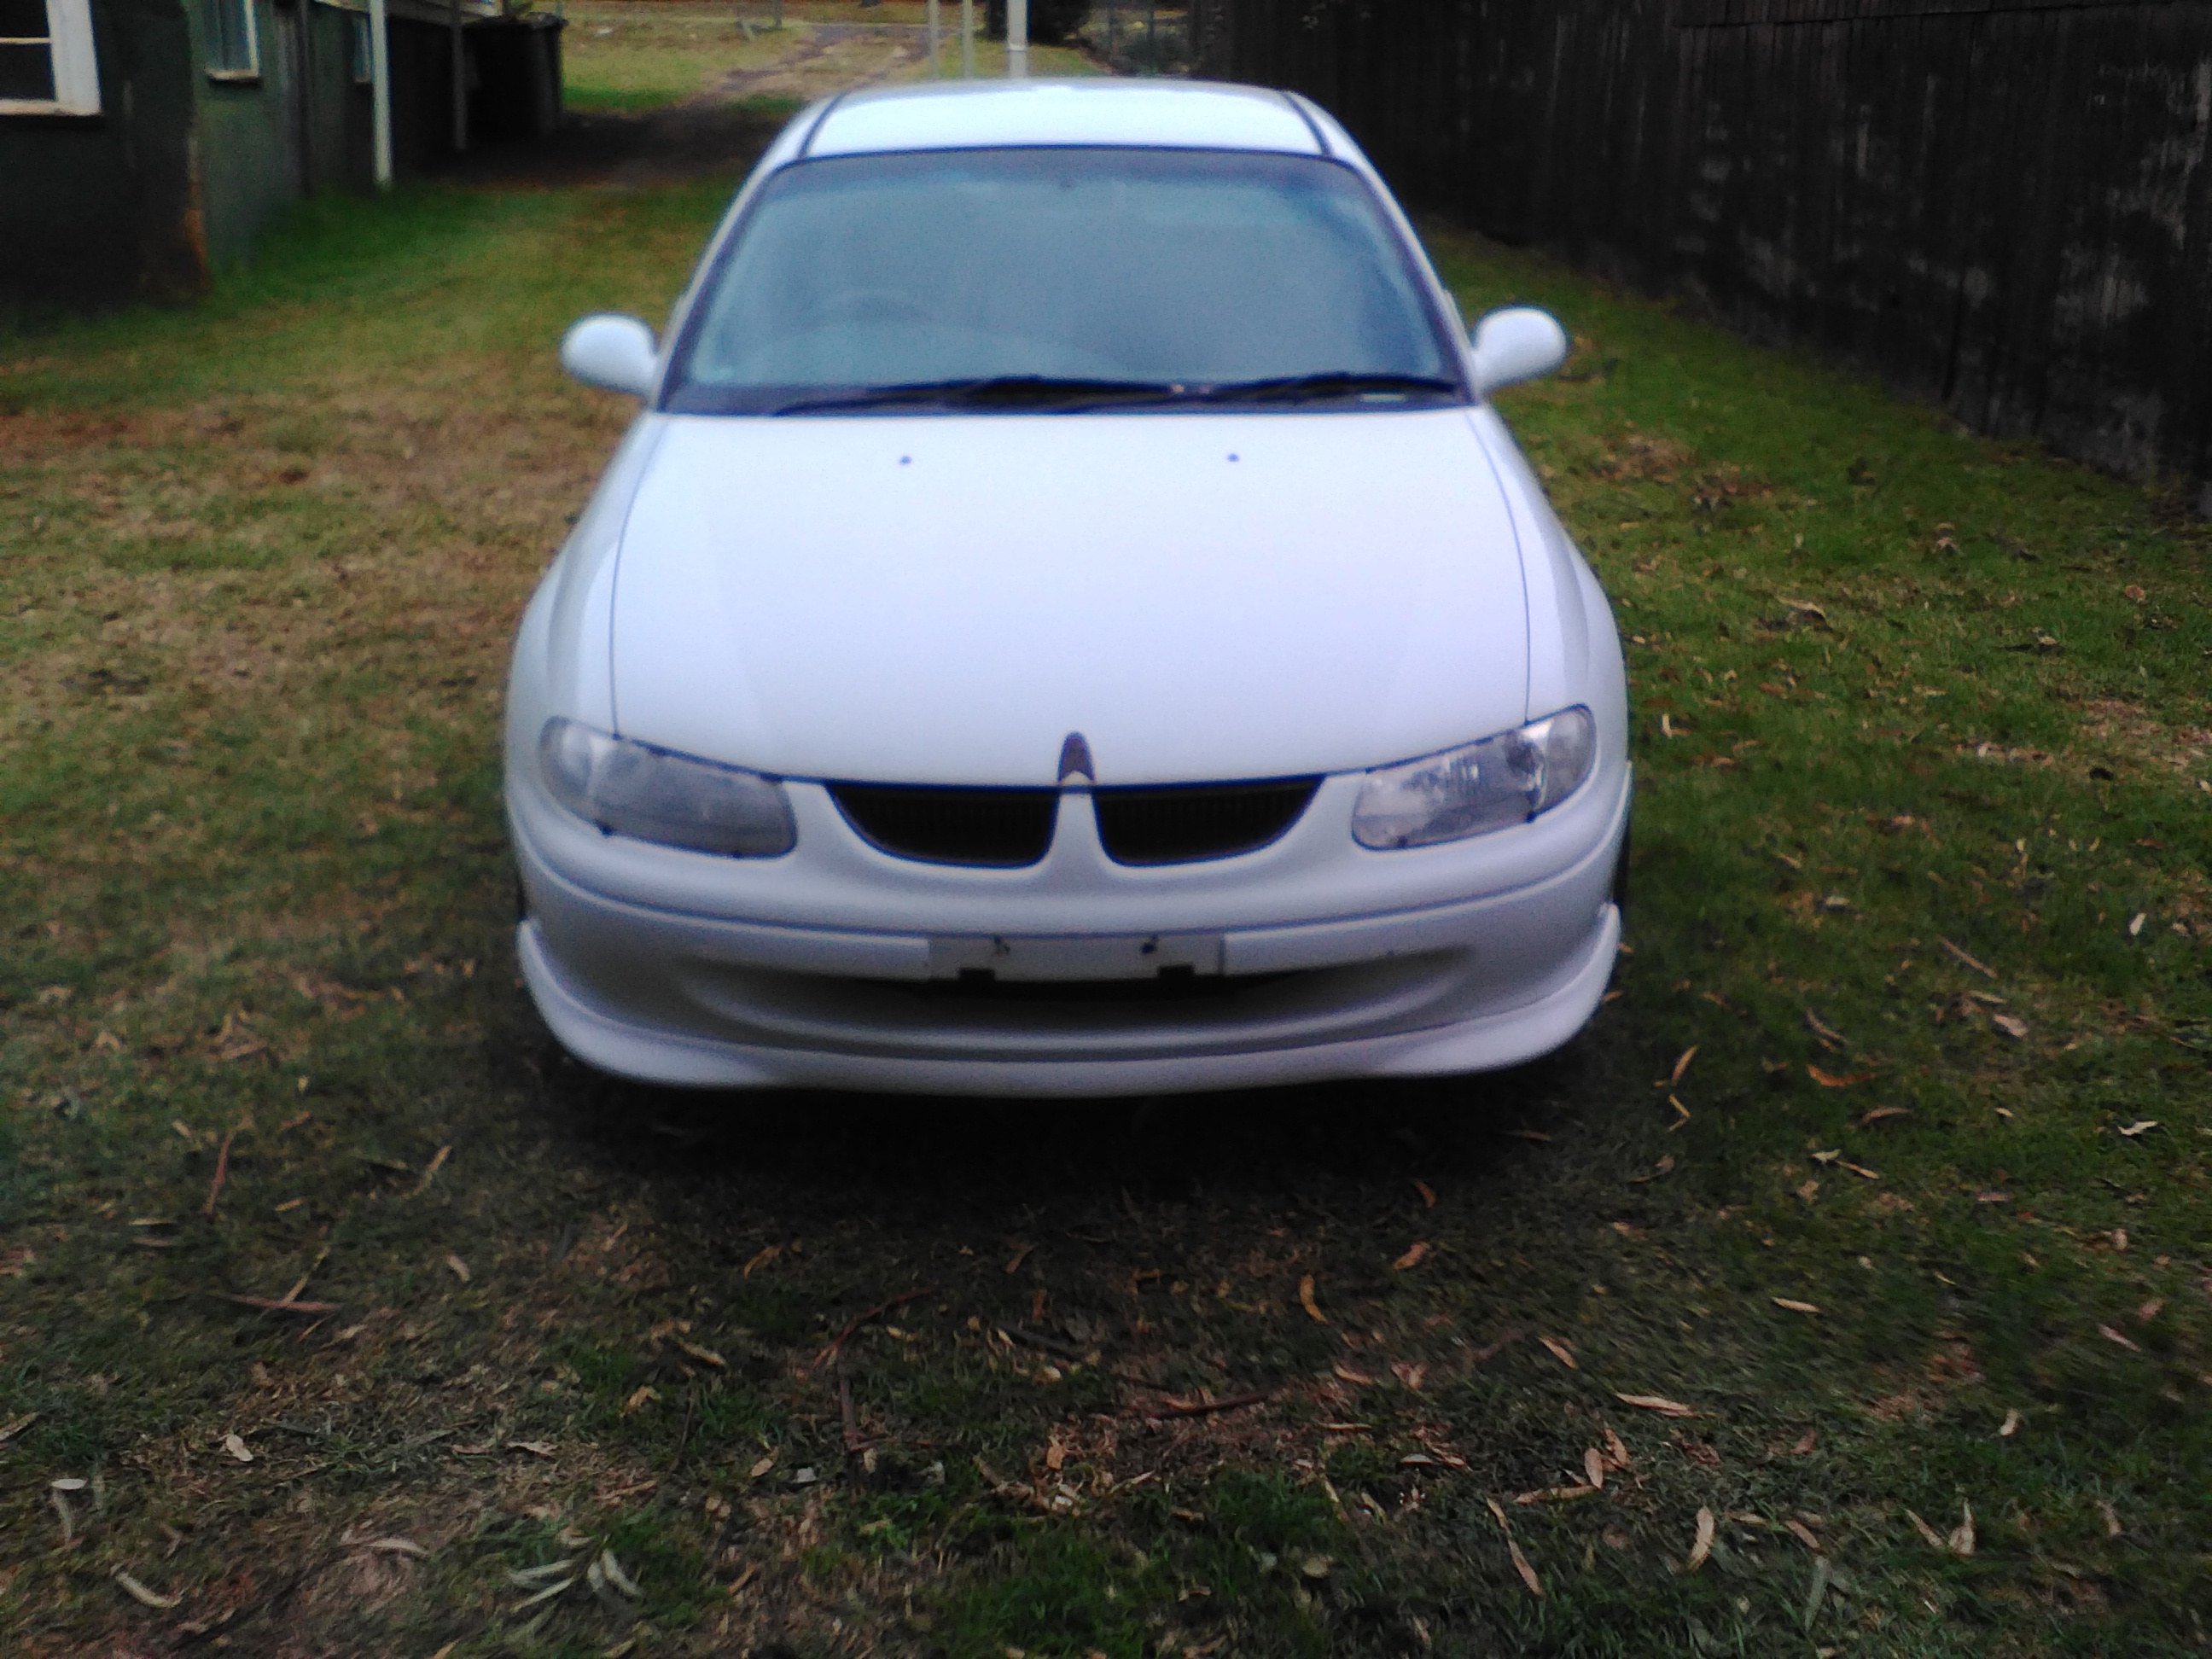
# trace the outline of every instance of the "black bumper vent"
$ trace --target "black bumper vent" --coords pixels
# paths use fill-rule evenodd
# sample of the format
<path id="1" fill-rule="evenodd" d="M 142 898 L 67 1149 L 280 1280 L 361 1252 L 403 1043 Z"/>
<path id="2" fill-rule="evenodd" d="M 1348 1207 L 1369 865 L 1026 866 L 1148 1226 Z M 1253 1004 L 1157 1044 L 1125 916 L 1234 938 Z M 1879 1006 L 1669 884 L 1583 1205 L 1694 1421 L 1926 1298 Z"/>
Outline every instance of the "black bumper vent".
<path id="1" fill-rule="evenodd" d="M 1043 859 L 1052 838 L 1060 792 L 1051 789 L 959 787 L 834 783 L 827 787 L 843 815 L 862 837 L 882 851 L 901 857 L 935 863 L 1019 868 Z"/>
<path id="2" fill-rule="evenodd" d="M 1261 848 L 1285 835 L 1310 804 L 1321 780 L 1301 778 L 1240 783 L 1097 790 L 1092 793 L 1101 839 L 1109 856 L 1119 864 L 1139 866 L 1189 862 L 1228 857 Z"/>

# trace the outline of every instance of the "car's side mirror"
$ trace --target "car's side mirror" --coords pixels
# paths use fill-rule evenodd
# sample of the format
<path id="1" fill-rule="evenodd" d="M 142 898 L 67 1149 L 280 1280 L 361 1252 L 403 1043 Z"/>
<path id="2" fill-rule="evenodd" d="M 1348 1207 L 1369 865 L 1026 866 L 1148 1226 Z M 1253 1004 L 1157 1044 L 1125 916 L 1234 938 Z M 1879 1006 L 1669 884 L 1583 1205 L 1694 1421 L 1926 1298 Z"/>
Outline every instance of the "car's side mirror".
<path id="1" fill-rule="evenodd" d="M 584 384 L 642 398 L 650 392 L 657 373 L 657 351 L 653 331 L 643 320 L 622 313 L 597 313 L 580 319 L 569 329 L 562 340 L 560 354 L 562 367 L 573 377 Z"/>
<path id="2" fill-rule="evenodd" d="M 1571 343 L 1563 326 L 1547 313 L 1533 307 L 1512 307 L 1492 312 L 1480 319 L 1471 335 L 1477 392 L 1486 396 L 1495 390 L 1549 374 L 1565 364 Z"/>

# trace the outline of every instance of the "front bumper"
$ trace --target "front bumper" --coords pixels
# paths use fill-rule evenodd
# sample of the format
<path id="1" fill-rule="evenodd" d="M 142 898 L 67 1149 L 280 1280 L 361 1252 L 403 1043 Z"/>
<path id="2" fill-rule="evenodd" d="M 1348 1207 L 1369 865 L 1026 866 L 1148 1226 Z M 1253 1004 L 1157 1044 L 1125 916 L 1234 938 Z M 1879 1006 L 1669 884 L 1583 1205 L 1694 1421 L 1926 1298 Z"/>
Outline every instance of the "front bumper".
<path id="1" fill-rule="evenodd" d="M 528 906 L 517 949 L 533 998 L 562 1044 L 600 1070 L 659 1084 L 713 1087 L 817 1087 L 948 1094 L 1078 1096 L 1203 1091 L 1340 1078 L 1474 1072 L 1517 1064 L 1559 1048 L 1589 1020 L 1608 982 L 1620 925 L 1610 893 L 1630 799 L 1624 765 L 1535 824 L 1450 847 L 1371 854 L 1347 846 L 1334 778 L 1285 840 L 1251 855 L 1163 872 L 1115 869 L 1100 854 L 1088 811 L 1068 812 L 1047 862 L 1029 872 L 949 871 L 886 858 L 857 842 L 818 789 L 793 786 L 806 866 L 726 860 L 604 840 L 548 803 L 511 789 L 510 814 Z M 1122 950 L 1153 954 L 1179 971 L 1146 980 L 1106 976 Z M 985 984 L 958 972 L 1000 957 L 1045 966 Z"/>

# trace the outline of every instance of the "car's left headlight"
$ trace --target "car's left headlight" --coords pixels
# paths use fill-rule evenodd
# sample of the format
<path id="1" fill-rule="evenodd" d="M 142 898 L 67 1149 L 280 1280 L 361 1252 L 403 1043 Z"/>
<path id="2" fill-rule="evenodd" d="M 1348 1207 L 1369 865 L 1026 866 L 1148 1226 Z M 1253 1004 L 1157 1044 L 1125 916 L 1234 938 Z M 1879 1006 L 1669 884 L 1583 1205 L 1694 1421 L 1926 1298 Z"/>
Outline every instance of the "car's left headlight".
<path id="1" fill-rule="evenodd" d="M 781 782 L 760 774 L 676 753 L 606 733 L 570 720 L 555 716 L 542 728 L 538 755 L 548 789 L 565 807 L 608 832 L 683 848 L 740 857 L 774 857 L 789 851 L 796 841 L 793 820 Z"/>
<path id="2" fill-rule="evenodd" d="M 1352 832 L 1359 845 L 1376 849 L 1416 847 L 1460 839 L 1524 823 L 1565 799 L 1589 776 L 1596 752 L 1595 722 L 1588 708 L 1578 706 L 1467 745 L 1369 773 L 1353 811 Z"/>

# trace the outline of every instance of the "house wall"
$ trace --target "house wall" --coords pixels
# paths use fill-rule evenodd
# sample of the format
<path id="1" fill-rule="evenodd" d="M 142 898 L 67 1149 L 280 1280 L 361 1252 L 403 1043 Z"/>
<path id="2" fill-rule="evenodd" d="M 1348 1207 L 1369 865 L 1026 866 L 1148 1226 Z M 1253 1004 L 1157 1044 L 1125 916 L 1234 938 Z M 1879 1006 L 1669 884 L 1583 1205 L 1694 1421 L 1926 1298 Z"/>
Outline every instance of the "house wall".
<path id="1" fill-rule="evenodd" d="M 373 189 L 373 97 L 351 75 L 352 15 L 321 0 L 255 0 L 259 76 L 240 82 L 208 76 L 201 0 L 94 0 L 93 14 L 104 112 L 93 118 L 0 117 L 0 307 L 100 307 L 141 297 L 170 297 L 204 289 L 213 269 L 249 259 L 257 240 L 293 204 L 316 189 Z M 470 128 L 473 139 L 550 136 L 560 113 L 559 23 L 551 18 L 476 21 L 465 33 L 471 77 Z M 447 21 L 392 15 L 388 22 L 395 172 L 403 176 L 423 172 L 452 155 L 452 32 Z"/>
<path id="2" fill-rule="evenodd" d="M 287 131 L 286 100 L 294 92 L 295 69 L 282 49 L 272 0 L 254 0 L 261 70 L 259 81 L 220 82 L 203 74 L 196 76 L 203 210 L 210 265 L 241 262 L 248 257 L 255 237 L 267 222 L 300 196 L 300 183 L 293 169 L 295 135 Z M 204 63 L 204 17 L 197 4 L 187 6 L 187 15 L 194 33 L 192 62 Z"/>
<path id="3" fill-rule="evenodd" d="M 195 93 L 188 25 L 179 0 L 105 0 L 93 13 L 103 113 L 93 118 L 0 117 L 0 302 L 32 307 L 112 303 L 138 296 L 161 297 L 195 290 L 204 282 L 204 234 L 194 189 L 191 139 Z"/>

